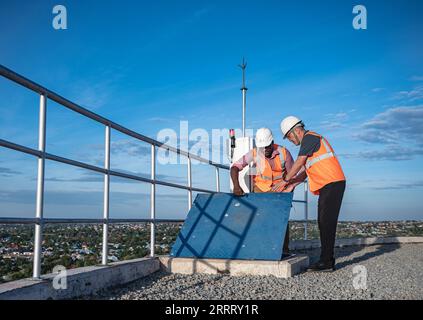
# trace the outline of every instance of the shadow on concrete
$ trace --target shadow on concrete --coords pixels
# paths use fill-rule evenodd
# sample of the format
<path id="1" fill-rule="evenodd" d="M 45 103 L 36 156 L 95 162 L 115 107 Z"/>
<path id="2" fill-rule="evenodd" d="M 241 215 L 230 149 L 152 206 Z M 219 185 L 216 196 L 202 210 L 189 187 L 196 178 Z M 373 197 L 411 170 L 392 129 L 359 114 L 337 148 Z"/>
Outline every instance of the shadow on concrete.
<path id="1" fill-rule="evenodd" d="M 373 245 L 358 245 L 338 247 L 335 248 L 336 269 L 338 270 L 353 264 L 357 264 L 376 257 L 381 256 L 388 253 L 393 252 L 402 246 L 399 244 L 377 244 Z M 309 249 L 295 250 L 295 252 L 303 253 L 309 255 L 310 263 L 314 263 L 318 261 L 320 256 L 320 247 L 315 249 Z M 362 251 L 366 248 L 374 248 L 375 250 L 371 252 L 366 251 L 361 255 L 352 257 L 350 256 L 355 255 L 361 251 Z M 352 258 L 346 260 L 342 259 L 348 257 Z M 338 261 L 343 260 L 345 261 Z"/>
<path id="2" fill-rule="evenodd" d="M 393 252 L 402 246 L 399 244 L 380 244 L 382 245 L 362 246 L 356 246 L 337 248 L 335 250 L 335 258 L 338 259 L 350 256 L 363 250 L 365 247 L 368 248 L 370 247 L 376 249 L 371 252 L 366 252 L 363 254 L 341 262 L 337 263 L 336 266 L 337 269 L 341 269 L 349 265 L 357 264 L 376 257 L 381 256 L 388 253 Z"/>

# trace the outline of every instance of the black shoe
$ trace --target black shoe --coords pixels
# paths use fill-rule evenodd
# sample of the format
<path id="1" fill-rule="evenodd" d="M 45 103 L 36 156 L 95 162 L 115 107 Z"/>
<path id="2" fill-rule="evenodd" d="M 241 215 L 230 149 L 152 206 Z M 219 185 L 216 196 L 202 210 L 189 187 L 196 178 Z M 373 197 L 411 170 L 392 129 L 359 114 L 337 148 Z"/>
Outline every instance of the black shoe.
<path id="1" fill-rule="evenodd" d="M 333 260 L 330 262 L 325 262 L 319 261 L 316 263 L 311 265 L 307 270 L 309 272 L 330 272 L 335 271 L 335 261 Z"/>

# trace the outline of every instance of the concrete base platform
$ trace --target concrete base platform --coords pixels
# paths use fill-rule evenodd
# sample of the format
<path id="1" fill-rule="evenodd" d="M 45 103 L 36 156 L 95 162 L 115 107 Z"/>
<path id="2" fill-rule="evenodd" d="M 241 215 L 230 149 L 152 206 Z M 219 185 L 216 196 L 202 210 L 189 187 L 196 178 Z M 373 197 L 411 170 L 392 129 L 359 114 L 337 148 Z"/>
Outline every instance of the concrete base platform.
<path id="1" fill-rule="evenodd" d="M 161 267 L 168 272 L 174 273 L 187 274 L 203 273 L 204 274 L 227 274 L 233 276 L 253 275 L 264 276 L 272 275 L 279 278 L 288 278 L 306 269 L 309 265 L 309 259 L 307 255 L 294 255 L 280 261 L 243 260 L 211 259 L 174 258 L 167 256 L 160 256 Z"/>
<path id="2" fill-rule="evenodd" d="M 57 274 L 51 274 L 43 275 L 41 280 L 25 279 L 10 282 L 0 285 L 0 300 L 36 300 L 59 299 L 70 299 L 93 294 L 102 289 L 125 284 L 151 274 L 160 269 L 160 261 L 156 258 L 143 258 L 126 261 L 112 263 L 107 266 L 95 266 L 79 268 L 67 270 L 65 288 L 55 288 L 54 284 L 54 280 Z"/>
<path id="3" fill-rule="evenodd" d="M 335 247 L 360 246 L 380 245 L 389 244 L 404 244 L 419 243 L 423 243 L 423 237 L 368 237 L 366 238 L 356 238 L 336 239 Z M 289 246 L 290 250 L 300 250 L 320 248 L 321 246 L 319 238 L 314 240 L 302 240 L 290 241 Z"/>

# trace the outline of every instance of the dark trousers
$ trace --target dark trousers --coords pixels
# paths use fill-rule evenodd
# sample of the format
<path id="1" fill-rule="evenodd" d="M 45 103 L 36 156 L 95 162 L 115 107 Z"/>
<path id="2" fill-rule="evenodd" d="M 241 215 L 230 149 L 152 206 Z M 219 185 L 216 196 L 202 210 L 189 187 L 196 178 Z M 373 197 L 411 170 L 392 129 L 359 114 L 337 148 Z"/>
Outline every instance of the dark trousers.
<path id="1" fill-rule="evenodd" d="M 321 253 L 320 260 L 324 262 L 331 262 L 334 258 L 334 249 L 338 219 L 344 193 L 346 185 L 346 181 L 339 181 L 327 185 L 320 189 L 320 193 L 318 201 L 318 225 L 320 234 L 321 248 Z"/>

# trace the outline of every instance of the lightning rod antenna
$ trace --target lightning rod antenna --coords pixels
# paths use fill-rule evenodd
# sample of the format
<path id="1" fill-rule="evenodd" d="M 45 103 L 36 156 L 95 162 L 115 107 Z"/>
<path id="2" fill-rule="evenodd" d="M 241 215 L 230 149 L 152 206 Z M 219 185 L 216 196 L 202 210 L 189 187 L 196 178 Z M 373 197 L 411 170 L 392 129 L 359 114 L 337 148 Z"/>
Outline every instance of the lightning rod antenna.
<path id="1" fill-rule="evenodd" d="M 238 65 L 242 70 L 242 89 L 241 87 L 242 95 L 242 134 L 244 138 L 245 136 L 246 114 L 246 94 L 248 89 L 245 84 L 245 72 L 247 65 L 247 61 L 246 63 L 245 58 L 243 58 L 242 63 L 239 65 Z"/>

